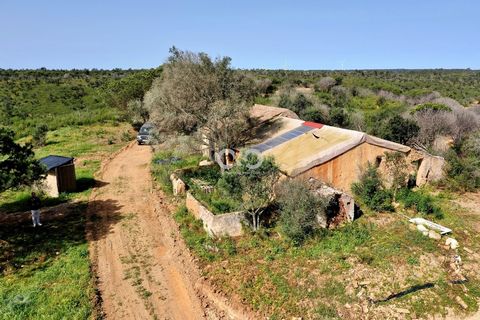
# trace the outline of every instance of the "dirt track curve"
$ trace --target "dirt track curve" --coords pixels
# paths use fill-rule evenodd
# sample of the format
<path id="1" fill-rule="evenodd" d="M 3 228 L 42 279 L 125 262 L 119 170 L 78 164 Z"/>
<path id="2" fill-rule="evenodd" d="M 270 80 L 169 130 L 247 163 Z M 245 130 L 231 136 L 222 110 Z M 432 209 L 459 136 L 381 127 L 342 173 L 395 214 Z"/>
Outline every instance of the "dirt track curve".
<path id="1" fill-rule="evenodd" d="M 162 201 L 161 196 L 152 189 L 149 165 L 152 157 L 151 147 L 133 145 L 126 148 L 109 161 L 99 174 L 99 187 L 94 190 L 90 199 L 88 235 L 91 242 L 90 250 L 98 282 L 103 316 L 107 319 L 205 319 L 205 313 L 193 287 L 194 278 L 179 260 L 179 252 L 171 235 L 173 226 L 168 220 L 169 213 L 167 207 L 157 205 Z"/>

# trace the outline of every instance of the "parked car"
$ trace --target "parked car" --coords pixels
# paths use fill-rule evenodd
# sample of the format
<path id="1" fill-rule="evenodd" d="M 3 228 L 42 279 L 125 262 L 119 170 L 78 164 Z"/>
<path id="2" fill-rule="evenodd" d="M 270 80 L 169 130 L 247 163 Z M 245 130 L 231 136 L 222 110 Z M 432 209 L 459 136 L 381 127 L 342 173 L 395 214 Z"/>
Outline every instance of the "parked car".
<path id="1" fill-rule="evenodd" d="M 137 141 L 139 145 L 144 144 L 149 144 L 152 142 L 153 130 L 156 127 L 151 123 L 146 122 L 148 123 L 143 124 L 138 133 L 137 137 Z"/>

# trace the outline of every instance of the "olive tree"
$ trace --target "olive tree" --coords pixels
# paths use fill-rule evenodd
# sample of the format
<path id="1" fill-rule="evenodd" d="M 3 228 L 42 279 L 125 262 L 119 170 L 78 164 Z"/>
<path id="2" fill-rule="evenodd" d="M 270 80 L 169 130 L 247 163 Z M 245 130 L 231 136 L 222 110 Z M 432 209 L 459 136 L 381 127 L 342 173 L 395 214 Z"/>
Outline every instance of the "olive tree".
<path id="1" fill-rule="evenodd" d="M 272 158 L 259 158 L 255 153 L 247 153 L 233 168 L 225 172 L 219 182 L 220 189 L 224 190 L 228 195 L 237 199 L 241 204 L 241 208 L 251 216 L 252 220 L 253 229 L 257 231 L 260 227 L 260 217 L 267 207 L 273 202 L 275 197 L 274 188 L 281 175 L 278 168 Z"/>
<path id="2" fill-rule="evenodd" d="M 173 46 L 170 50 L 170 56 L 164 66 L 162 76 L 154 81 L 152 87 L 145 96 L 144 101 L 150 112 L 152 120 L 161 130 L 192 135 L 194 134 L 209 142 L 211 146 L 218 151 L 224 148 L 239 147 L 248 132 L 249 121 L 243 121 L 248 118 L 249 110 L 255 95 L 254 81 L 245 74 L 232 69 L 230 65 L 231 59 L 227 57 L 217 58 L 213 60 L 206 54 L 179 50 Z"/>

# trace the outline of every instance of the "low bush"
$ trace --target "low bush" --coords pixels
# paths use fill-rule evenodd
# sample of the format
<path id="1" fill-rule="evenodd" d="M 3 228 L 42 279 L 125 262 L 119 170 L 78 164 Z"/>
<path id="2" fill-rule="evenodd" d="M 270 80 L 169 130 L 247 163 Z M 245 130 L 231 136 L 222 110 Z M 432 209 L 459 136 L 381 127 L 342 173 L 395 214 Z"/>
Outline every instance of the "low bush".
<path id="1" fill-rule="evenodd" d="M 36 126 L 35 130 L 33 134 L 32 141 L 35 146 L 44 146 L 46 143 L 47 138 L 47 134 L 49 130 L 48 126 L 44 124 L 43 124 Z"/>
<path id="2" fill-rule="evenodd" d="M 406 208 L 410 208 L 416 210 L 417 212 L 429 215 L 433 215 L 437 218 L 443 218 L 443 213 L 441 208 L 436 205 L 433 197 L 421 191 L 414 191 L 407 188 L 402 188 L 397 194 L 397 200 L 401 202 Z"/>
<path id="3" fill-rule="evenodd" d="M 391 191 L 384 188 L 382 181 L 377 169 L 373 164 L 369 163 L 366 169 L 362 174 L 358 182 L 354 183 L 352 186 L 353 193 L 370 209 L 376 211 L 393 211 L 392 201 L 393 195 Z"/>
<path id="4" fill-rule="evenodd" d="M 438 111 L 444 111 L 449 112 L 453 110 L 448 106 L 443 104 L 428 102 L 427 103 L 421 104 L 412 109 L 410 113 L 413 114 L 419 112 L 423 112 L 427 110 Z"/>
<path id="5" fill-rule="evenodd" d="M 449 189 L 459 191 L 474 191 L 480 187 L 480 149 L 479 145 L 480 137 L 480 133 L 476 133 L 467 139 L 456 143 L 452 149 L 448 151 L 445 158 L 447 162 L 446 171 L 447 176 L 443 184 Z"/>
<path id="6" fill-rule="evenodd" d="M 327 200 L 313 194 L 305 183 L 297 180 L 289 180 L 284 182 L 278 187 L 277 194 L 277 199 L 280 209 L 280 217 L 278 223 L 283 233 L 296 244 L 300 244 L 315 231 L 318 226 L 316 219 L 317 215 L 325 213 Z"/>

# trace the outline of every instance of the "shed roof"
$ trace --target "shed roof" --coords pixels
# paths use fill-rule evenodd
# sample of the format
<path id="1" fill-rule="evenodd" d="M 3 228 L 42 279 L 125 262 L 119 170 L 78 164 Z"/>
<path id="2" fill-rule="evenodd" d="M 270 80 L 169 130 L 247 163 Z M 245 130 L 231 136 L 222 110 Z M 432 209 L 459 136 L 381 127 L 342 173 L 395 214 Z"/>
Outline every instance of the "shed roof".
<path id="1" fill-rule="evenodd" d="M 375 137 L 362 132 L 350 130 L 309 122 L 301 122 L 298 126 L 252 147 L 260 152 L 264 155 L 274 157 L 281 170 L 291 176 L 295 176 L 311 168 L 324 163 L 344 153 L 365 142 L 374 145 L 395 151 L 399 151 L 405 153 L 410 151 L 409 147 L 396 143 Z"/>
<path id="2" fill-rule="evenodd" d="M 48 171 L 66 164 L 74 160 L 74 158 L 55 155 L 49 155 L 49 156 L 39 159 L 39 162 L 45 166 L 47 170 Z"/>

